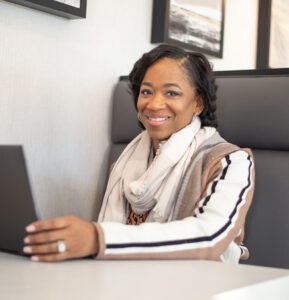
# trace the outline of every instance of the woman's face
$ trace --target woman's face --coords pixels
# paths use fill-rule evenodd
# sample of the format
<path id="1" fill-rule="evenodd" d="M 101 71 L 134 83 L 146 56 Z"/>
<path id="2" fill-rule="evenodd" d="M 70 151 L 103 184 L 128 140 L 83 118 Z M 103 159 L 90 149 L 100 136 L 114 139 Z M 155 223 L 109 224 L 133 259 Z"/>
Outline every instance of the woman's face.
<path id="1" fill-rule="evenodd" d="M 174 133 L 188 125 L 191 121 L 195 113 L 200 114 L 203 109 L 203 102 L 201 98 L 196 96 L 195 89 L 188 80 L 186 71 L 179 60 L 167 58 L 162 58 L 148 68 L 141 84 L 137 105 L 140 119 L 146 129 L 153 140 L 154 144 L 154 149 L 157 150 L 160 141 L 168 139 Z"/>

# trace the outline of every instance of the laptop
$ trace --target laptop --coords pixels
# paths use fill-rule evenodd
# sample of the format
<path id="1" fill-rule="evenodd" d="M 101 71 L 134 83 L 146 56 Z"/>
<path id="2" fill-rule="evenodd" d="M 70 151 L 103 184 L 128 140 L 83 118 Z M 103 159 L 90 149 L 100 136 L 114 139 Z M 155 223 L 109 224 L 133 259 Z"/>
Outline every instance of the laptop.
<path id="1" fill-rule="evenodd" d="M 30 223 L 37 220 L 39 215 L 33 198 L 27 170 L 22 146 L 0 145 L 0 251 L 15 253 L 22 255 L 25 255 L 22 250 L 24 244 L 23 240 L 26 235 L 25 227 Z"/>

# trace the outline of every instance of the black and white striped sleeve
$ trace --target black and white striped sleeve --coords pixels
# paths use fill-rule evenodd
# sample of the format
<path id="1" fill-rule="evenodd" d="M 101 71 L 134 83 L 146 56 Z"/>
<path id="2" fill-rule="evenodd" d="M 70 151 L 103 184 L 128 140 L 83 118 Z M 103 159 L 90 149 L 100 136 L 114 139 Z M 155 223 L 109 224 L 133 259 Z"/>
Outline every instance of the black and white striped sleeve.
<path id="1" fill-rule="evenodd" d="M 221 256 L 241 233 L 245 221 L 245 217 L 251 202 L 253 194 L 254 180 L 254 165 L 252 157 L 245 151 L 240 150 L 230 154 L 220 160 L 221 167 L 218 175 L 206 186 L 206 196 L 199 201 L 198 208 L 194 211 L 194 215 L 181 220 L 164 223 L 146 223 L 136 226 L 126 225 L 112 222 L 96 223 L 99 238 L 100 250 L 97 258 L 104 259 L 119 259 L 123 258 L 142 259 L 152 258 L 167 259 L 187 258 L 221 260 Z"/>

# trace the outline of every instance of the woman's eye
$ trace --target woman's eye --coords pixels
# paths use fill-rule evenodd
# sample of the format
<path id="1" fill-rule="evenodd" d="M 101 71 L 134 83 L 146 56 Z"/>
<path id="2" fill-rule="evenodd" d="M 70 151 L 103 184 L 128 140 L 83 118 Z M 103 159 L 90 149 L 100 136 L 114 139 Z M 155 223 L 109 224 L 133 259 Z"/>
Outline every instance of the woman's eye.
<path id="1" fill-rule="evenodd" d="M 145 90 L 141 90 L 141 94 L 144 95 L 148 95 L 152 94 L 150 90 L 144 89 Z"/>
<path id="2" fill-rule="evenodd" d="M 173 91 L 169 91 L 168 90 L 167 95 L 172 97 L 181 95 L 177 92 Z"/>

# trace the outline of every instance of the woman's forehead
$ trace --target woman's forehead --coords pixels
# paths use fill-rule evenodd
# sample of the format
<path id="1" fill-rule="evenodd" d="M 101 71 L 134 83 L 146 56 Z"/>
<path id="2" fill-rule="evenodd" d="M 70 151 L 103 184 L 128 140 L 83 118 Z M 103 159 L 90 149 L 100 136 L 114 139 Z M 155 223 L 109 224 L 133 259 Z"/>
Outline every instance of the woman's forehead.
<path id="1" fill-rule="evenodd" d="M 188 77 L 187 71 L 183 65 L 183 60 L 179 59 L 174 59 L 165 57 L 157 61 L 153 64 L 147 69 L 142 82 L 158 82 L 169 83 L 173 84 L 174 83 L 183 84 L 188 85 L 186 84 L 192 85 Z"/>

